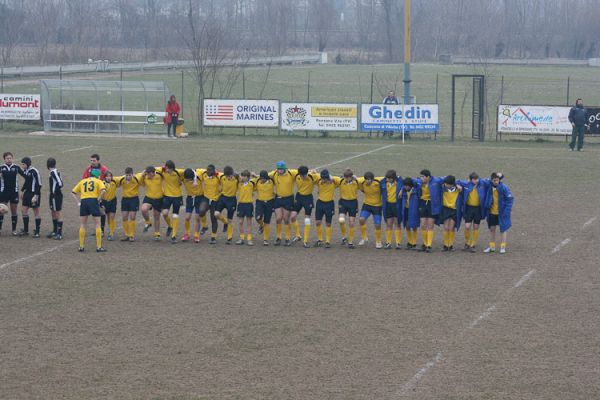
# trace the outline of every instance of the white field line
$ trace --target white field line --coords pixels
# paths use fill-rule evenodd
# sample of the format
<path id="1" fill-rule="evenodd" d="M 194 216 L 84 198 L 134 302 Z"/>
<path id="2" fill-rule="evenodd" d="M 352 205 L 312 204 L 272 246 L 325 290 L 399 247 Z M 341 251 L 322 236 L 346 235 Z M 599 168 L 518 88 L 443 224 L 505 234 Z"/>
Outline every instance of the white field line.
<path id="1" fill-rule="evenodd" d="M 489 317 L 496 309 L 496 305 L 495 304 L 489 307 L 474 320 L 470 323 L 468 327 L 469 329 L 473 329 L 475 327 L 481 322 Z"/>
<path id="2" fill-rule="evenodd" d="M 0 265 L 0 270 L 4 269 L 12 265 L 17 264 L 24 261 L 53 252 L 63 247 L 73 244 L 78 243 L 78 240 L 70 240 L 72 241 L 67 241 L 59 245 L 40 251 L 18 259 L 5 263 Z"/>
<path id="3" fill-rule="evenodd" d="M 597 220 L 597 217 L 593 217 L 591 218 L 583 224 L 582 229 L 586 229 L 588 227 Z"/>
<path id="4" fill-rule="evenodd" d="M 41 157 L 45 154 L 39 154 L 31 156 L 31 158 L 34 158 Z"/>
<path id="5" fill-rule="evenodd" d="M 517 288 L 523 285 L 536 271 L 535 269 L 532 269 L 524 275 L 521 278 L 513 287 L 513 289 Z"/>
<path id="6" fill-rule="evenodd" d="M 94 147 L 90 145 L 91 146 L 88 146 L 76 148 L 64 150 L 63 149 L 62 153 L 72 152 L 87 149 Z"/>
<path id="7" fill-rule="evenodd" d="M 406 382 L 398 392 L 398 395 L 401 395 L 413 389 L 425 374 L 442 360 L 443 356 L 442 352 L 438 352 L 434 358 L 426 363 L 413 377 Z"/>
<path id="8" fill-rule="evenodd" d="M 552 254 L 554 254 L 558 252 L 565 246 L 571 242 L 571 238 L 566 238 L 560 243 L 556 246 L 554 248 L 551 253 Z"/>
<path id="9" fill-rule="evenodd" d="M 391 144 L 389 145 L 383 146 L 372 150 L 354 155 L 343 159 L 339 160 L 326 164 L 316 167 L 315 168 L 316 170 L 320 169 L 341 163 L 347 161 L 360 157 L 371 154 L 375 152 L 381 151 L 395 146 L 395 144 Z"/>

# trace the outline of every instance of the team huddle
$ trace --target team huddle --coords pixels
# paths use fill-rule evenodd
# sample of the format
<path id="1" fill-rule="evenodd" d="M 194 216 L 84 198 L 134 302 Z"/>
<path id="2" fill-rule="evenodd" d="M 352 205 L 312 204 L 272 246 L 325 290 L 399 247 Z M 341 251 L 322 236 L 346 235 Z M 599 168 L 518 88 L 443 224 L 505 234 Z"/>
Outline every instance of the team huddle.
<path id="1" fill-rule="evenodd" d="M 274 171 L 261 170 L 258 174 L 247 169 L 237 174 L 231 166 L 225 166 L 221 173 L 212 164 L 204 168 L 177 168 L 170 159 L 161 166 L 148 166 L 143 172 L 135 173 L 132 167 L 125 168 L 123 175 L 116 176 L 100 162 L 100 156 L 94 154 L 80 181 L 71 191 L 80 208 L 79 251 L 84 252 L 87 220 L 91 216 L 95 223 L 96 252 L 105 252 L 102 242 L 108 222 L 107 241 L 116 240 L 117 190 L 121 189 L 122 241 L 135 242 L 137 213 L 141 212 L 144 222 L 144 233 L 152 230 L 154 240 L 161 241 L 161 219 L 166 225 L 166 236 L 172 243 L 192 241 L 197 243 L 208 230 L 208 218 L 211 222 L 209 244 L 216 245 L 220 221 L 226 236 L 226 244 L 253 245 L 253 221 L 257 222 L 264 246 L 270 245 L 271 219 L 275 217 L 275 237 L 273 245 L 289 246 L 300 241 L 304 247 L 331 247 L 332 225 L 335 212 L 335 196 L 338 189 L 338 220 L 344 247 L 354 248 L 356 222 L 360 230 L 359 246 L 368 245 L 367 221 L 372 218 L 375 230 L 375 248 L 402 249 L 403 231 L 406 236 L 405 249 L 417 249 L 419 228 L 423 239 L 419 251 L 431 252 L 435 225 L 443 226 L 443 251 L 454 251 L 456 233 L 464 220 L 464 251 L 475 252 L 481 221 L 486 218 L 490 233 L 490 242 L 484 253 L 496 252 L 496 229 L 501 233 L 500 253 L 506 253 L 507 233 L 511 226 L 511 214 L 514 198 L 501 173 L 493 172 L 489 179 L 480 178 L 477 173 L 471 173 L 467 180 L 459 180 L 451 175 L 436 178 L 425 168 L 416 178 L 400 177 L 395 170 L 389 170 L 381 178 L 368 171 L 358 178 L 352 170 L 346 169 L 341 176 L 334 176 L 325 169 L 319 171 L 303 166 L 290 170 L 284 161 L 277 162 Z M 29 208 L 33 211 L 35 222 L 33 237 L 40 238 L 40 218 L 41 176 L 29 157 L 23 157 L 20 167 L 13 163 L 13 154 L 6 152 L 0 171 L 0 232 L 5 216 L 10 210 L 13 236 L 29 236 Z M 54 229 L 47 237 L 62 240 L 62 226 L 63 182 L 53 157 L 46 160 L 49 173 L 49 203 Z M 21 199 L 23 228 L 17 232 L 17 206 Z M 317 240 L 311 245 L 310 238 L 313 219 L 313 209 Z M 239 239 L 234 242 L 234 217 L 238 215 Z M 184 233 L 178 238 L 182 208 L 184 212 Z M 20 189 L 17 176 L 22 176 L 26 180 Z M 303 231 L 301 235 L 298 219 L 303 215 Z M 363 193 L 363 202 L 359 209 L 359 192 Z M 140 204 L 141 189 L 145 195 Z M 382 231 L 385 223 L 385 239 Z"/>

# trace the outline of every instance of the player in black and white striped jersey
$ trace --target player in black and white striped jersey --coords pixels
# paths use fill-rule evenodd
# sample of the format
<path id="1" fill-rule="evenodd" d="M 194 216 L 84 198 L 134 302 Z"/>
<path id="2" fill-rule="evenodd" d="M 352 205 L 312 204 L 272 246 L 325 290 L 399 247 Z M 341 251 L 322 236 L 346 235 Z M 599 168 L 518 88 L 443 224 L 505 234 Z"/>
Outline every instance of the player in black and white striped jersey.
<path id="1" fill-rule="evenodd" d="M 29 233 L 29 208 L 33 209 L 35 220 L 35 228 L 33 236 L 35 238 L 40 238 L 40 232 L 41 218 L 39 209 L 41 190 L 41 177 L 38 170 L 30 164 L 32 164 L 31 158 L 25 156 L 21 161 L 21 167 L 25 174 L 25 181 L 21 190 L 22 194 L 22 210 L 23 228 L 19 234 L 19 236 L 27 236 Z"/>
<path id="2" fill-rule="evenodd" d="M 56 240 L 62 240 L 63 223 L 62 214 L 63 192 L 62 194 L 63 182 L 60 173 L 56 167 L 56 158 L 48 158 L 47 163 L 47 168 L 49 171 L 49 205 L 51 213 L 53 225 L 53 231 L 47 235 L 48 238 L 52 238 Z"/>

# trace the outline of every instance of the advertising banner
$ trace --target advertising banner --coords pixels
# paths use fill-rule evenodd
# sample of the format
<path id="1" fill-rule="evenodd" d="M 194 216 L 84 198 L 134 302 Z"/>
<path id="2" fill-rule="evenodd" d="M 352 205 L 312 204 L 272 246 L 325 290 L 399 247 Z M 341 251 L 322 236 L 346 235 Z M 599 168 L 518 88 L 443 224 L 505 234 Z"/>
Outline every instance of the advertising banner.
<path id="1" fill-rule="evenodd" d="M 7 120 L 40 120 L 40 95 L 24 94 L 0 94 L 0 119 Z"/>
<path id="2" fill-rule="evenodd" d="M 381 104 L 361 104 L 361 131 L 393 131 L 397 132 L 406 131 L 420 131 L 435 132 L 439 131 L 439 125 L 438 104 L 409 104 L 405 105 Z"/>
<path id="3" fill-rule="evenodd" d="M 286 130 L 312 130 L 335 131 L 357 131 L 357 104 L 312 103 L 282 103 L 281 129 Z"/>
<path id="4" fill-rule="evenodd" d="M 534 134 L 559 135 L 571 134 L 572 130 L 572 126 L 568 119 L 569 112 L 571 107 L 561 106 L 539 106 L 517 105 L 500 105 L 498 111 L 497 131 L 501 133 Z"/>
<path id="5" fill-rule="evenodd" d="M 203 109 L 203 125 L 208 127 L 212 126 L 225 127 L 256 127 L 275 128 L 279 126 L 279 102 L 276 100 L 241 100 L 219 99 L 205 99 Z"/>

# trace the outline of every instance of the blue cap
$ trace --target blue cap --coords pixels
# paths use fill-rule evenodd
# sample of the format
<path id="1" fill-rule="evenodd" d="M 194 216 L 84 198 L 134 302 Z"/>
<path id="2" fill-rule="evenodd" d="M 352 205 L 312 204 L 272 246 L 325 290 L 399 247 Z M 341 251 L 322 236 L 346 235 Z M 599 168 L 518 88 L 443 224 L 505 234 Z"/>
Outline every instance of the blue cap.
<path id="1" fill-rule="evenodd" d="M 328 170 L 326 169 L 325 169 L 321 171 L 320 174 L 321 179 L 327 180 L 330 179 L 330 175 Z"/>
<path id="2" fill-rule="evenodd" d="M 279 169 L 287 169 L 287 166 L 285 161 L 278 161 L 276 164 L 276 168 Z"/>

